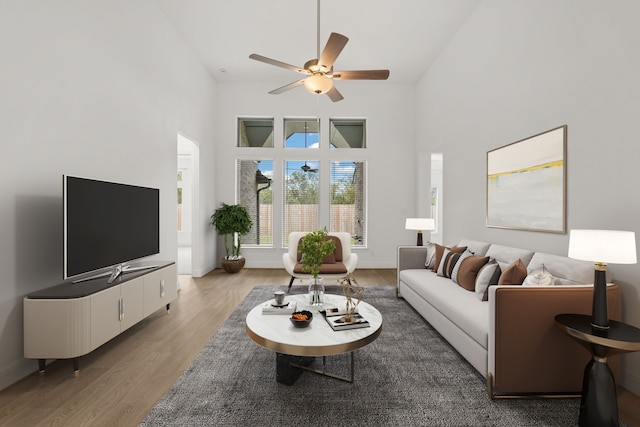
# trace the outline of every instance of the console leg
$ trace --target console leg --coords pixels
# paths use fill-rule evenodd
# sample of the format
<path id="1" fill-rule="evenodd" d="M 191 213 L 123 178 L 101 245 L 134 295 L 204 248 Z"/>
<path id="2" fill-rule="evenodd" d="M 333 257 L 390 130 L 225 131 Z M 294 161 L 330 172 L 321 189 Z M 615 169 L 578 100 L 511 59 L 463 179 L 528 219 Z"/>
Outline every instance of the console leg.
<path id="1" fill-rule="evenodd" d="M 170 303 L 168 303 L 167 305 L 166 303 L 166 308 L 167 312 L 170 312 Z"/>
<path id="2" fill-rule="evenodd" d="M 46 368 L 46 359 L 38 359 L 38 363 L 39 371 L 42 375 L 45 372 Z"/>
<path id="3" fill-rule="evenodd" d="M 79 376 L 80 370 L 79 361 L 79 357 L 76 357 L 72 359 L 74 374 L 75 377 Z"/>

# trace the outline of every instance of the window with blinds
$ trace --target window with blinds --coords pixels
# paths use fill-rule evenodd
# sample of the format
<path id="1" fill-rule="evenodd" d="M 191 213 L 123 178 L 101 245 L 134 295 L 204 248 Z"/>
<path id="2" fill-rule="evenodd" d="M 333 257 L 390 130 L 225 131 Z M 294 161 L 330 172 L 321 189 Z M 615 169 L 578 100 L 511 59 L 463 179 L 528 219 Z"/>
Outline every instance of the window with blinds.
<path id="1" fill-rule="evenodd" d="M 357 246 L 366 246 L 366 162 L 340 161 L 332 161 L 330 168 L 330 231 L 336 231 L 349 232 L 352 237 L 352 245 Z"/>

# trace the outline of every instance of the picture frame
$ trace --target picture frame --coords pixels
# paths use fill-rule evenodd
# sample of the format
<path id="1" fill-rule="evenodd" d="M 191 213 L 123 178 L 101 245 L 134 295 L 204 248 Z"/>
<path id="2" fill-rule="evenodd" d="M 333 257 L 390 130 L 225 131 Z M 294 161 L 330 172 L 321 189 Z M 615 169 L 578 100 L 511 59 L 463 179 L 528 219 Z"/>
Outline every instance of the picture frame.
<path id="1" fill-rule="evenodd" d="M 567 174 L 566 159 L 567 124 L 487 152 L 486 227 L 557 233 L 566 234 L 566 178 Z"/>

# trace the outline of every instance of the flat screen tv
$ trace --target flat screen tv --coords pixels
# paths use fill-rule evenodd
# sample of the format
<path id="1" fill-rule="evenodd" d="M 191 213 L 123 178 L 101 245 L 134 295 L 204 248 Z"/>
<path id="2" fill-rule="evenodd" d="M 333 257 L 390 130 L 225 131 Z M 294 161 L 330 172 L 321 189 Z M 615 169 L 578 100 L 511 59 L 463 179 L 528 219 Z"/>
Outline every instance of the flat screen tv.
<path id="1" fill-rule="evenodd" d="M 99 274 L 82 277 L 84 279 L 111 275 L 110 281 L 114 280 L 120 273 L 128 269 L 126 263 L 159 253 L 159 189 L 96 180 L 64 175 L 63 181 L 64 227 L 64 280 L 103 270 Z"/>

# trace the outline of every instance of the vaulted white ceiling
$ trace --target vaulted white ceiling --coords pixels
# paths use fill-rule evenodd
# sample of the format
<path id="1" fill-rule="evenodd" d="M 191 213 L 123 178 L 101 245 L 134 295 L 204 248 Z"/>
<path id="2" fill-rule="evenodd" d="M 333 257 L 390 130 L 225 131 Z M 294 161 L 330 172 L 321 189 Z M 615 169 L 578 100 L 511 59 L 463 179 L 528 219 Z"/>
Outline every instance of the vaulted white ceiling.
<path id="1" fill-rule="evenodd" d="M 300 67 L 309 59 L 316 58 L 317 44 L 317 0 L 154 0 L 218 81 L 239 82 L 260 81 L 273 83 L 275 88 L 299 79 L 300 74 L 249 59 L 250 54 L 255 53 Z M 389 81 L 399 83 L 416 83 L 474 10 L 480 0 L 320 0 L 320 49 L 324 47 L 330 32 L 338 32 L 348 37 L 349 41 L 333 66 L 335 70 L 390 69 Z"/>

